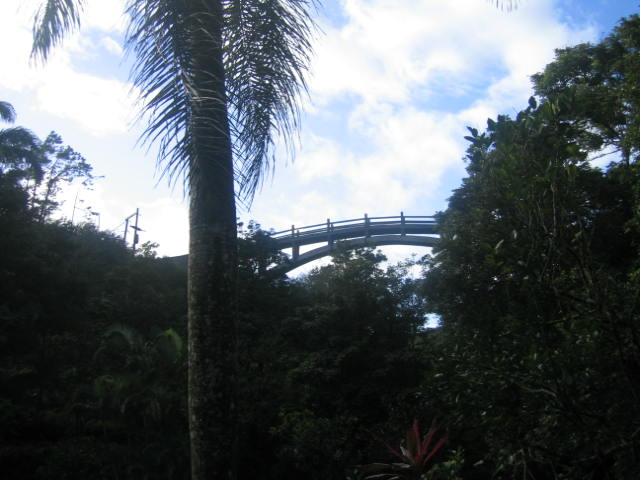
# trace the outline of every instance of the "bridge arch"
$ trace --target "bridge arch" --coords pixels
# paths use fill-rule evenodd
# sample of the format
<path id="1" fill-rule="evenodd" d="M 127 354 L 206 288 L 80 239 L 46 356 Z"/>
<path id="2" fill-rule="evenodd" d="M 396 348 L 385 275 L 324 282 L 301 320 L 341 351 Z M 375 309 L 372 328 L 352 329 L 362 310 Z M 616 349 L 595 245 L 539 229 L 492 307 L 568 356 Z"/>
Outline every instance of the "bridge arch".
<path id="1" fill-rule="evenodd" d="M 405 216 L 402 211 L 400 216 L 380 217 L 370 217 L 366 214 L 361 218 L 337 221 L 328 220 L 324 223 L 297 228 L 293 225 L 290 229 L 272 233 L 271 236 L 280 250 L 291 249 L 292 253 L 286 261 L 274 266 L 268 270 L 273 273 L 286 273 L 305 264 L 331 254 L 338 241 L 342 248 L 351 249 L 389 245 L 410 245 L 432 247 L 438 240 L 437 224 L 434 218 L 430 216 Z M 300 253 L 300 246 L 324 244 L 303 253 Z"/>

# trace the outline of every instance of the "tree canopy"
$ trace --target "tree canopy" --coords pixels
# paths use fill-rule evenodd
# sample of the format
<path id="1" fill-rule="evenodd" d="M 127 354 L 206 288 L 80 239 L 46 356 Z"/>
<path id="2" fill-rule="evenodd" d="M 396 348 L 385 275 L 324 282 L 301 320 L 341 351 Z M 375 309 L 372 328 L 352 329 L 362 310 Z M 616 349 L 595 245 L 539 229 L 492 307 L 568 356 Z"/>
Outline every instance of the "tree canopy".
<path id="1" fill-rule="evenodd" d="M 637 382 L 640 365 L 638 309 L 638 160 L 636 72 L 640 34 L 640 19 L 633 15 L 598 45 L 580 45 L 557 51 L 557 59 L 533 79 L 538 97 L 512 119 L 505 115 L 489 121 L 485 133 L 470 128 L 467 176 L 451 198 L 448 209 L 438 217 L 442 237 L 427 265 L 424 290 L 428 304 L 442 319 L 438 334 L 450 353 L 437 361 L 443 374 L 429 388 L 458 427 L 482 446 L 477 458 L 500 476 L 522 475 L 534 478 L 632 478 L 639 467 L 634 453 L 638 447 L 638 407 Z M 591 160 L 606 154 L 611 161 L 605 170 L 593 166 Z"/>

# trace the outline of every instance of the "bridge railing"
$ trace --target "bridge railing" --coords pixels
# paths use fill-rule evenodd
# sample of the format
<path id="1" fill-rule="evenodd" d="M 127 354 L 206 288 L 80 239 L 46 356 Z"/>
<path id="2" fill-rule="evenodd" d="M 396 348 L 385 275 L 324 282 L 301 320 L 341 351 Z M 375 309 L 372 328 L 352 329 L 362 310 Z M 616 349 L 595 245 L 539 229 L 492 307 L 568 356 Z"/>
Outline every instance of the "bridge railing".
<path id="1" fill-rule="evenodd" d="M 400 228 L 405 227 L 417 226 L 436 225 L 435 217 L 429 216 L 411 216 L 405 215 L 401 212 L 401 216 L 392 216 L 370 217 L 366 214 L 361 218 L 333 221 L 328 218 L 326 222 L 302 227 L 297 227 L 293 225 L 288 229 L 272 233 L 271 237 L 275 239 L 300 238 L 322 235 L 329 235 L 353 228 L 368 227 L 399 226 Z"/>

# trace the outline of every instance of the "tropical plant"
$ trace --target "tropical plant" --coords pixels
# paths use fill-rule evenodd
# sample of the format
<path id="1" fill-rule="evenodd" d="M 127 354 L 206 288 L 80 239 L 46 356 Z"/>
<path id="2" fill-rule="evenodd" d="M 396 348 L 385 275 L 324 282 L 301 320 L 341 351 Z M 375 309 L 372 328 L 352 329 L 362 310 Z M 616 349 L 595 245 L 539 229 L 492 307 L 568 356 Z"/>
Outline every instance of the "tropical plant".
<path id="1" fill-rule="evenodd" d="M 420 434 L 419 423 L 416 418 L 411 429 L 407 430 L 404 445 L 400 445 L 400 452 L 387 442 L 378 438 L 385 445 L 389 452 L 402 461 L 397 463 L 375 463 L 358 466 L 357 469 L 367 474 L 366 479 L 395 480 L 405 478 L 422 479 L 430 466 L 429 462 L 447 440 L 448 436 L 446 433 L 431 449 L 431 443 L 437 430 L 434 421 L 424 437 Z"/>
<path id="2" fill-rule="evenodd" d="M 9 170 L 14 180 L 18 180 L 24 177 L 29 173 L 36 178 L 41 178 L 42 174 L 40 148 L 41 142 L 35 134 L 26 128 L 20 127 L 11 127 L 9 128 L 0 130 L 0 175 L 6 174 Z M 14 123 L 16 119 L 16 113 L 14 107 L 9 103 L 4 101 L 0 101 L 0 120 L 9 123 Z"/>
<path id="3" fill-rule="evenodd" d="M 260 183 L 261 174 L 270 164 L 274 133 L 286 135 L 297 125 L 297 99 L 308 59 L 309 39 L 313 24 L 308 11 L 313 0 L 191 0 L 129 0 L 127 8 L 129 27 L 126 41 L 129 52 L 136 54 L 132 81 L 140 88 L 143 114 L 150 119 L 144 139 L 159 144 L 159 161 L 170 180 L 182 176 L 190 198 L 189 299 L 189 380 L 193 478 L 224 478 L 232 475 L 235 424 L 233 408 L 234 402 L 237 259 L 236 230 L 236 185 L 240 195 L 249 201 Z M 45 0 L 35 18 L 32 56 L 43 60 L 68 32 L 79 28 L 83 0 Z"/>
<path id="4" fill-rule="evenodd" d="M 100 402 L 116 411 L 124 417 L 128 416 L 145 427 L 155 423 L 160 424 L 175 408 L 175 392 L 171 392 L 171 381 L 176 378 L 180 378 L 182 371 L 183 343 L 179 334 L 171 328 L 158 333 L 151 339 L 146 338 L 133 328 L 125 325 L 113 325 L 106 330 L 101 347 L 96 351 L 95 358 L 97 362 L 109 364 L 113 370 L 96 378 L 94 384 Z"/>

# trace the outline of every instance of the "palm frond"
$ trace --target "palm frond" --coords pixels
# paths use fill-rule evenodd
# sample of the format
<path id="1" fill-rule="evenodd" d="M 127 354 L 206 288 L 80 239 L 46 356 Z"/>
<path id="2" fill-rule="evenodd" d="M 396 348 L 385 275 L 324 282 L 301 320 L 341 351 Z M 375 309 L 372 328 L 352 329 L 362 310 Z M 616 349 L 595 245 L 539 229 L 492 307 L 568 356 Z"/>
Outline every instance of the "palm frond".
<path id="1" fill-rule="evenodd" d="M 10 123 L 15 122 L 16 118 L 16 113 L 14 107 L 8 102 L 0 101 L 0 119 L 5 122 Z"/>
<path id="2" fill-rule="evenodd" d="M 135 63 L 132 72 L 132 80 L 135 86 L 139 88 L 141 108 L 140 119 L 147 121 L 147 126 L 141 138 L 143 144 L 157 143 L 159 148 L 158 165 L 163 175 L 166 174 L 171 182 L 181 176 L 186 180 L 189 174 L 189 159 L 191 152 L 190 127 L 192 115 L 190 96 L 192 92 L 188 64 L 188 58 L 190 50 L 184 16 L 176 1 L 170 0 L 151 0 L 143 2 L 131 0 L 128 5 L 127 10 L 130 20 L 126 44 L 127 52 L 135 54 Z"/>
<path id="3" fill-rule="evenodd" d="M 33 41 L 31 55 L 31 59 L 46 61 L 50 50 L 62 41 L 65 35 L 80 27 L 80 15 L 84 4 L 84 0 L 47 0 L 41 6 L 35 16 L 33 28 Z"/>
<path id="4" fill-rule="evenodd" d="M 273 159 L 274 135 L 278 135 L 288 142 L 297 128 L 299 120 L 299 93 L 306 90 L 305 76 L 311 51 L 310 41 L 315 29 L 310 10 L 316 3 L 312 0 L 227 0 L 225 4 L 225 76 L 234 149 L 236 176 L 240 196 L 250 200 L 259 186 L 263 172 L 273 170 Z"/>
<path id="5" fill-rule="evenodd" d="M 523 0 L 488 0 L 490 3 L 501 10 L 511 11 L 517 9 L 519 4 Z"/>
<path id="6" fill-rule="evenodd" d="M 127 52 L 135 54 L 136 59 L 132 81 L 140 89 L 141 115 L 148 124 L 141 140 L 144 144 L 157 143 L 159 147 L 159 167 L 171 182 L 180 177 L 186 180 L 200 177 L 200 169 L 213 159 L 222 157 L 227 153 L 219 150 L 232 143 L 234 160 L 233 173 L 241 197 L 250 199 L 259 185 L 261 174 L 272 166 L 274 135 L 280 135 L 286 139 L 297 129 L 299 92 L 306 89 L 304 77 L 309 59 L 310 41 L 313 25 L 309 10 L 315 0 L 226 0 L 193 2 L 197 7 L 190 10 L 180 0 L 148 0 L 144 2 L 130 0 L 127 11 L 131 20 L 127 36 Z M 214 56 L 221 51 L 223 55 L 220 63 Z M 216 9 L 222 5 L 222 22 Z"/>

